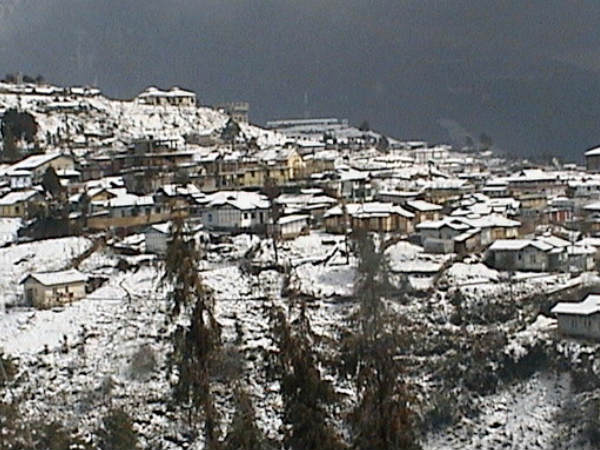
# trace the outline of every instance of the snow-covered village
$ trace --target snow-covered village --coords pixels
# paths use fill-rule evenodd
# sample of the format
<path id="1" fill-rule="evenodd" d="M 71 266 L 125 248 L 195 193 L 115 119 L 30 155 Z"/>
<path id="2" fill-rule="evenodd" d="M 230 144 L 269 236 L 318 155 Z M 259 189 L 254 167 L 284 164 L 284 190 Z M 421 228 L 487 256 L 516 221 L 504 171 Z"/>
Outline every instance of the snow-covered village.
<path id="1" fill-rule="evenodd" d="M 56 86 L 40 81 L 6 80 L 0 84 L 2 146 L 0 174 L 0 449 L 345 449 L 480 449 L 597 448 L 600 443 L 600 313 L 600 148 L 581 149 L 581 163 L 535 162 L 496 155 L 491 138 L 484 135 L 462 147 L 401 140 L 337 118 L 270 120 L 265 129 L 251 124 L 247 102 L 204 106 L 194 92 L 178 87 L 149 87 L 126 101 L 108 98 L 97 88 Z"/>

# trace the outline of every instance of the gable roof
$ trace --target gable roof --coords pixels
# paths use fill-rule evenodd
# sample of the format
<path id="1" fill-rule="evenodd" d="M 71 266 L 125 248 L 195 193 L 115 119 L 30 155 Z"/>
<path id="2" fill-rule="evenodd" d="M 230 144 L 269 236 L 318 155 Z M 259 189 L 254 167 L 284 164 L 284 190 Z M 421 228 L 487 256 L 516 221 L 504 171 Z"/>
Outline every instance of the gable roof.
<path id="1" fill-rule="evenodd" d="M 364 203 L 350 203 L 346 205 L 346 210 L 350 216 L 359 218 L 376 217 L 380 217 L 387 216 L 391 214 L 397 214 L 403 217 L 410 219 L 414 218 L 414 214 L 397 205 L 392 203 L 380 202 L 368 202 Z M 342 207 L 339 205 L 328 210 L 324 216 L 324 218 L 342 215 L 343 213 Z"/>
<path id="2" fill-rule="evenodd" d="M 498 239 L 491 244 L 488 250 L 495 251 L 519 251 L 529 246 L 532 246 L 538 250 L 546 252 L 552 250 L 554 247 L 546 243 L 535 240 L 527 239 Z"/>
<path id="3" fill-rule="evenodd" d="M 422 200 L 413 200 L 405 202 L 407 206 L 417 211 L 422 212 L 434 211 L 438 211 L 442 210 L 442 206 L 435 204 Z"/>
<path id="4" fill-rule="evenodd" d="M 88 276 L 74 269 L 69 270 L 55 272 L 33 273 L 26 276 L 20 283 L 24 283 L 29 278 L 33 278 L 41 284 L 45 286 L 51 286 L 65 284 L 71 284 L 85 282 Z"/>
<path id="5" fill-rule="evenodd" d="M 61 153 L 46 153 L 44 154 L 36 155 L 32 155 L 12 165 L 9 169 L 10 173 L 17 170 L 33 170 L 59 157 L 63 156 L 72 159 L 72 157 L 68 155 Z"/>
<path id="6" fill-rule="evenodd" d="M 244 210 L 265 209 L 269 208 L 270 204 L 269 200 L 265 195 L 254 192 L 238 191 L 219 191 L 207 196 L 208 202 L 207 208 L 216 208 L 228 205 L 240 210 Z"/>
<path id="7" fill-rule="evenodd" d="M 588 150 L 584 153 L 584 156 L 599 156 L 600 154 L 600 146 L 596 147 L 595 147 Z"/>
<path id="8" fill-rule="evenodd" d="M 588 315 L 600 312 L 600 294 L 589 294 L 582 302 L 562 302 L 558 303 L 549 311 L 554 314 L 586 315 Z"/>
<path id="9" fill-rule="evenodd" d="M 23 191 L 17 191 L 8 193 L 4 197 L 0 198 L 0 206 L 6 206 L 13 205 L 17 203 L 30 200 L 34 196 L 39 194 L 39 192 L 35 190 L 27 190 Z"/>

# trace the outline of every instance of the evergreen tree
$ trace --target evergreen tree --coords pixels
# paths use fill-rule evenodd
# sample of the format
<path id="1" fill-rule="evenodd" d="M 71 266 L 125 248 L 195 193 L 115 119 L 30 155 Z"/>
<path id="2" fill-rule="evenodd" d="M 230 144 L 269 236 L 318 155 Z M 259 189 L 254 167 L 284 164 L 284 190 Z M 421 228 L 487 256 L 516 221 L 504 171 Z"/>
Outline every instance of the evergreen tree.
<path id="1" fill-rule="evenodd" d="M 210 390 L 210 381 L 215 363 L 219 358 L 221 348 L 220 327 L 214 316 L 214 300 L 210 291 L 204 285 L 199 274 L 198 262 L 201 257 L 194 240 L 188 237 L 189 233 L 182 220 L 178 220 L 173 224 L 172 237 L 166 255 L 163 281 L 173 287 L 168 295 L 171 320 L 175 320 L 182 313 L 187 312 L 189 306 L 193 304 L 190 320 L 190 325 L 186 327 L 178 326 L 173 335 L 173 351 L 170 357 L 170 368 L 176 372 L 178 376 L 174 387 L 173 398 L 177 404 L 188 408 L 188 420 L 191 425 L 200 411 L 204 410 L 205 432 L 207 449 L 217 441 L 217 413 L 214 407 Z"/>
<path id="2" fill-rule="evenodd" d="M 63 197 L 64 193 L 64 189 L 60 182 L 60 180 L 54 168 L 49 166 L 42 178 L 42 186 L 46 192 L 50 193 L 54 199 L 59 199 Z"/>
<path id="3" fill-rule="evenodd" d="M 381 136 L 378 141 L 376 146 L 377 150 L 381 151 L 382 152 L 387 152 L 389 149 L 389 141 L 386 136 L 382 135 Z"/>
<path id="4" fill-rule="evenodd" d="M 138 437 L 133 425 L 133 421 L 127 412 L 120 408 L 116 408 L 108 411 L 107 415 L 103 418 L 102 427 L 97 430 L 98 443 L 101 450 L 136 450 L 139 448 L 138 443 Z"/>
<path id="5" fill-rule="evenodd" d="M 0 130 L 4 137 L 9 129 L 16 140 L 24 139 L 26 142 L 30 143 L 34 142 L 36 134 L 38 130 L 38 125 L 33 115 L 27 112 L 21 112 L 13 108 L 5 111 L 0 123 Z"/>
<path id="6" fill-rule="evenodd" d="M 254 410 L 250 399 L 247 393 L 239 387 L 236 391 L 236 403 L 234 416 L 227 435 L 222 446 L 222 450 L 237 450 L 241 449 L 248 450 L 265 450 L 268 446 L 267 441 L 261 430 L 257 427 L 256 423 Z"/>
<path id="7" fill-rule="evenodd" d="M 162 284 L 171 287 L 168 297 L 168 310 L 170 319 L 175 319 L 198 300 L 205 303 L 210 301 L 210 297 L 199 276 L 198 262 L 201 258 L 200 252 L 196 245 L 194 240 L 190 238 L 186 224 L 181 219 L 173 220 L 171 228 L 171 240 L 167 248 L 163 269 Z"/>
<path id="8" fill-rule="evenodd" d="M 235 142 L 236 138 L 240 135 L 241 129 L 238 123 L 234 119 L 230 117 L 221 132 L 221 139 L 226 142 L 230 143 L 232 152 L 235 148 Z"/>
<path id="9" fill-rule="evenodd" d="M 3 141 L 3 150 L 2 157 L 3 161 L 10 162 L 14 162 L 19 160 L 21 155 L 18 148 L 16 143 L 16 139 L 12 130 L 10 127 L 9 127 L 2 131 Z"/>
<path id="10" fill-rule="evenodd" d="M 303 304 L 300 313 L 300 317 L 295 326 L 295 332 L 290 326 L 282 310 L 274 307 L 271 316 L 272 332 L 279 346 L 278 363 L 281 376 L 280 383 L 284 406 L 283 413 L 284 423 L 288 425 L 283 442 L 286 449 L 295 450 L 315 449 L 328 450 L 339 450 L 345 448 L 342 442 L 328 422 L 327 407 L 332 405 L 336 400 L 336 396 L 331 384 L 322 379 L 317 366 L 317 359 L 312 350 L 311 336 L 313 335 L 306 313 L 306 308 Z"/>
<path id="11" fill-rule="evenodd" d="M 35 427 L 36 433 L 36 441 L 34 447 L 35 450 L 68 450 L 75 447 L 80 449 L 85 447 L 84 443 L 79 438 L 73 437 L 69 431 L 60 423 L 55 421 L 56 422 L 42 423 Z"/>
<path id="12" fill-rule="evenodd" d="M 269 200 L 270 206 L 270 211 L 272 226 L 271 235 L 275 258 L 275 263 L 278 264 L 278 241 L 280 232 L 278 222 L 281 211 L 281 205 L 274 200 L 281 194 L 281 190 L 276 181 L 269 177 L 267 177 L 264 184 L 263 191 Z"/>
<path id="13" fill-rule="evenodd" d="M 415 415 L 411 408 L 412 397 L 407 386 L 402 379 L 402 369 L 395 357 L 403 342 L 403 337 L 391 322 L 386 302 L 391 296 L 393 292 L 389 277 L 389 261 L 384 251 L 384 245 L 377 245 L 371 235 L 362 233 L 354 236 L 358 260 L 354 294 L 357 302 L 357 312 L 351 317 L 350 326 L 351 332 L 343 339 L 342 350 L 344 363 L 342 371 L 353 376 L 359 401 L 350 417 L 353 437 L 352 448 L 359 450 L 391 450 L 403 449 L 412 450 L 420 448 L 415 433 Z"/>

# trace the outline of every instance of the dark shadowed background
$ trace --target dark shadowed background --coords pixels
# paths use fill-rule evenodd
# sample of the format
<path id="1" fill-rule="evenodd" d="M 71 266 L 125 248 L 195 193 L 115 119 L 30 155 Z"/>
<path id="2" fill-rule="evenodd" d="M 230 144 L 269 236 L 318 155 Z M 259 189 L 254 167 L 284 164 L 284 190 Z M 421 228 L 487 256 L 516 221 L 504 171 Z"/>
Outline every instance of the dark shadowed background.
<path id="1" fill-rule="evenodd" d="M 345 116 L 356 125 L 366 118 L 374 128 L 399 138 L 454 142 L 462 146 L 466 133 L 476 138 L 483 132 L 491 136 L 496 146 L 509 153 L 533 156 L 557 155 L 566 160 L 579 160 L 584 149 L 599 143 L 600 87 L 600 1 L 389 0 L 0 0 L 0 74 L 19 71 L 60 84 L 97 84 L 109 96 L 130 98 L 150 84 L 165 88 L 175 84 L 195 90 L 201 103 L 208 104 L 229 100 L 248 100 L 251 104 L 251 120 L 260 124 L 271 118 L 315 116 Z"/>

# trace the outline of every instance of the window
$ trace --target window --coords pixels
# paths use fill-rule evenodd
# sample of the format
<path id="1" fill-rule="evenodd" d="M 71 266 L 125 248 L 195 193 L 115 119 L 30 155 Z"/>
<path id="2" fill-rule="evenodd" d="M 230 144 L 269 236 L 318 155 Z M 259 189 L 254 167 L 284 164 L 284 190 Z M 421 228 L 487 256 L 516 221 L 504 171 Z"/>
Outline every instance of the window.
<path id="1" fill-rule="evenodd" d="M 208 221 L 208 222 L 212 222 L 213 216 L 212 218 L 212 213 L 210 213 L 207 215 Z"/>

